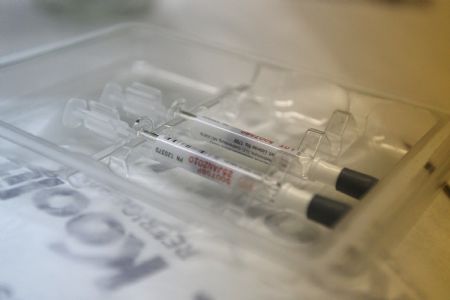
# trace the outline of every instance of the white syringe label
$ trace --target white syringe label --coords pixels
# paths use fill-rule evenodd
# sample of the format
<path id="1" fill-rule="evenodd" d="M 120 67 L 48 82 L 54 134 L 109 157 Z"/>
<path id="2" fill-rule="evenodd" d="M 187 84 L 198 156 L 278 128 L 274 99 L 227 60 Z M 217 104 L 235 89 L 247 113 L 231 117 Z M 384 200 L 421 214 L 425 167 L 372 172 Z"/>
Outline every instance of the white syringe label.
<path id="1" fill-rule="evenodd" d="M 253 182 L 260 179 L 258 175 L 235 166 L 230 163 L 208 154 L 204 151 L 196 148 L 177 139 L 161 135 L 154 141 L 154 145 L 153 149 L 156 160 L 176 167 L 180 167 L 189 171 L 216 182 L 231 187 L 235 187 L 238 183 L 240 187 L 251 187 Z"/>
<path id="2" fill-rule="evenodd" d="M 236 152 L 252 159 L 266 164 L 270 164 L 274 158 L 275 154 L 280 150 L 290 152 L 295 154 L 297 152 L 294 148 L 281 144 L 277 144 L 270 139 L 227 125 L 206 117 L 198 116 L 194 119 L 191 119 L 193 127 L 191 133 L 196 138 L 207 141 L 213 144 L 232 151 Z"/>

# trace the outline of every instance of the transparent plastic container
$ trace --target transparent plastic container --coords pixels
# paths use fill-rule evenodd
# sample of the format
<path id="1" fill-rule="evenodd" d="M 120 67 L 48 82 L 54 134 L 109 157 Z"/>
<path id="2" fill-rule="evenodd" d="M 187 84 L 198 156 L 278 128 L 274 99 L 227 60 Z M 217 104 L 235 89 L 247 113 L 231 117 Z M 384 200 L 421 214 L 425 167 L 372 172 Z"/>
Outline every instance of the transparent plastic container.
<path id="1" fill-rule="evenodd" d="M 151 206 L 184 221 L 209 230 L 248 250 L 259 254 L 296 274 L 292 286 L 299 282 L 308 287 L 297 295 L 306 299 L 421 299 L 427 292 L 408 284 L 403 273 L 390 263 L 389 251 L 407 232 L 430 203 L 426 201 L 442 187 L 449 172 L 450 126 L 448 115 L 432 109 L 362 91 L 263 59 L 224 50 L 219 47 L 144 25 L 126 24 L 55 45 L 32 55 L 0 60 L 0 137 L 9 141 L 0 146 L 5 155 L 27 159 L 34 152 L 56 162 L 55 172 L 61 179 L 77 187 L 76 176 L 78 171 L 98 182 L 137 198 Z M 231 189 L 176 167 L 166 167 L 146 157 L 147 147 L 130 147 L 134 120 L 147 116 L 155 129 L 167 121 L 177 103 L 187 110 L 195 110 L 198 115 L 252 133 L 252 137 L 276 141 L 299 151 L 310 159 L 320 158 L 327 162 L 353 169 L 378 178 L 379 182 L 359 201 L 305 175 L 298 184 L 303 189 L 330 197 L 352 206 L 351 211 L 332 229 L 311 222 L 291 211 L 276 209 L 256 200 L 262 196 L 256 189 L 247 203 Z M 187 121 L 163 128 L 165 133 L 182 138 L 193 145 L 240 166 L 249 167 L 265 174 L 281 168 L 280 160 L 265 166 L 256 165 L 241 155 L 195 137 L 198 130 L 192 122 Z M 127 93 L 129 106 L 125 106 L 115 98 Z M 210 108 L 203 105 L 212 99 L 219 99 Z"/>

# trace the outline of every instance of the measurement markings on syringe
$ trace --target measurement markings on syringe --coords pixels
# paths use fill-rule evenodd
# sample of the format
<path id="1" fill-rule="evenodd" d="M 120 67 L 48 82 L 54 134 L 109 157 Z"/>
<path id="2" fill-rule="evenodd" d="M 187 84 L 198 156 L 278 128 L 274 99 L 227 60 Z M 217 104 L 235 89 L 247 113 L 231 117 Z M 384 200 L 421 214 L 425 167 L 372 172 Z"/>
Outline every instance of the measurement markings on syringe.
<path id="1" fill-rule="evenodd" d="M 216 181 L 224 183 L 231 186 L 231 182 L 233 175 L 233 170 L 219 166 L 211 162 L 200 158 L 195 156 L 189 156 L 189 163 L 197 168 L 197 173 L 202 176 L 210 178 Z"/>
<path id="2" fill-rule="evenodd" d="M 177 139 L 161 135 L 155 140 L 155 145 L 154 152 L 159 156 L 158 160 L 163 163 L 167 163 L 176 166 L 180 167 L 221 184 L 224 184 L 231 187 L 244 182 L 248 185 L 248 180 L 260 180 L 260 176 L 241 167 L 205 152 L 204 150 L 198 149 Z"/>
<path id="3" fill-rule="evenodd" d="M 267 164 L 270 164 L 278 151 L 282 150 L 284 151 L 295 152 L 296 150 L 289 146 L 282 144 L 276 144 L 273 140 L 247 131 L 236 128 L 207 117 L 202 116 L 198 116 L 194 119 L 190 118 L 190 120 L 195 120 L 200 125 L 194 132 L 204 140 L 206 140 L 212 144 L 225 148 L 232 151 L 246 156 L 257 161 Z"/>
<path id="4" fill-rule="evenodd" d="M 214 162 L 216 158 L 207 154 L 202 150 L 194 148 L 192 146 L 181 141 L 170 137 L 164 137 L 160 136 L 157 140 L 157 144 L 155 147 L 155 153 L 156 153 L 163 157 L 163 161 L 180 166 L 193 171 L 201 176 L 209 178 L 219 183 L 225 184 L 229 186 L 232 184 L 233 176 L 233 170 L 224 166 L 222 166 Z"/>
<path id="5" fill-rule="evenodd" d="M 260 136 L 254 134 L 246 131 L 241 130 L 240 132 L 241 134 L 251 138 L 262 142 L 266 144 L 271 145 L 274 143 L 273 141 L 267 138 Z"/>
<path id="6" fill-rule="evenodd" d="M 155 150 L 158 154 L 165 156 L 168 158 L 173 159 L 174 157 L 173 153 L 171 153 L 171 152 L 164 149 L 162 149 L 158 147 L 156 147 Z"/>

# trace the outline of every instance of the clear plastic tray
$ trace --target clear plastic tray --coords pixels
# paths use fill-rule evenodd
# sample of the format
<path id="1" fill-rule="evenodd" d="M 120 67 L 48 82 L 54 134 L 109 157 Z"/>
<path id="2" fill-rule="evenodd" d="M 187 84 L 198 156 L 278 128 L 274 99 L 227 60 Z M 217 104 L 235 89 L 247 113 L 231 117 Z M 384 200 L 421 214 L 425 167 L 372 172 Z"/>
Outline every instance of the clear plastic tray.
<path id="1" fill-rule="evenodd" d="M 403 237 L 428 204 L 427 199 L 439 190 L 448 171 L 450 143 L 450 126 L 447 115 L 398 100 L 388 99 L 261 59 L 236 53 L 145 25 L 131 24 L 116 27 L 59 44 L 44 51 L 12 60 L 2 60 L 0 71 L 0 136 L 13 143 L 2 143 L 0 151 L 6 156 L 33 161 L 29 149 L 58 163 L 54 171 L 76 187 L 76 170 L 99 182 L 139 199 L 179 219 L 205 228 L 269 259 L 296 271 L 299 280 L 306 281 L 323 293 L 330 293 L 334 299 L 358 299 L 364 295 L 382 299 L 418 298 L 422 292 L 409 285 L 403 275 L 389 264 L 389 249 Z M 264 137 L 283 142 L 290 147 L 297 147 L 305 136 L 306 129 L 312 128 L 326 131 L 327 143 L 318 145 L 318 153 L 334 163 L 372 175 L 380 179 L 377 185 L 359 202 L 323 184 L 305 183 L 306 188 L 352 205 L 352 210 L 333 230 L 301 219 L 294 222 L 285 216 L 286 212 L 274 213 L 271 218 L 252 215 L 235 203 L 233 193 L 214 183 L 177 168 L 147 171 L 139 167 L 139 161 L 134 161 L 133 172 L 113 169 L 114 163 L 108 160 L 109 168 L 95 158 L 99 152 L 122 141 L 101 138 L 94 132 L 64 125 L 62 119 L 69 100 L 75 98 L 99 102 L 104 87 L 112 82 L 126 88 L 137 82 L 158 89 L 162 94 L 162 105 L 168 110 L 175 100 L 184 99 L 188 110 L 231 89 L 235 91 L 217 106 L 201 112 L 206 116 Z M 328 129 L 335 111 L 345 111 L 350 118 L 346 131 L 336 133 Z M 239 156 L 208 144 L 208 151 L 239 164 L 244 163 Z M 187 126 L 178 133 L 188 138 L 191 127 Z M 251 88 L 251 98 L 242 91 L 242 87 Z"/>

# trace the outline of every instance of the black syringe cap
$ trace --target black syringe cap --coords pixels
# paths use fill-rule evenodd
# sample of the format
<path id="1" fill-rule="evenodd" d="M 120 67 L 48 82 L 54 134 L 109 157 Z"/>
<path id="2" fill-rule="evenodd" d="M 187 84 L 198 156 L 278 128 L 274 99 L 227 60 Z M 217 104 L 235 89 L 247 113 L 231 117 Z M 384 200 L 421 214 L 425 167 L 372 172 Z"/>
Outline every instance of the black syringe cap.
<path id="1" fill-rule="evenodd" d="M 308 206 L 307 213 L 307 218 L 311 220 L 315 221 L 328 227 L 334 227 L 338 222 L 351 208 L 351 206 L 341 202 L 319 195 L 314 195 L 310 202 Z"/>
<path id="2" fill-rule="evenodd" d="M 336 190 L 337 190 L 355 198 L 360 199 L 378 182 L 378 179 L 369 175 L 347 168 L 343 168 L 338 177 L 336 183 Z"/>

